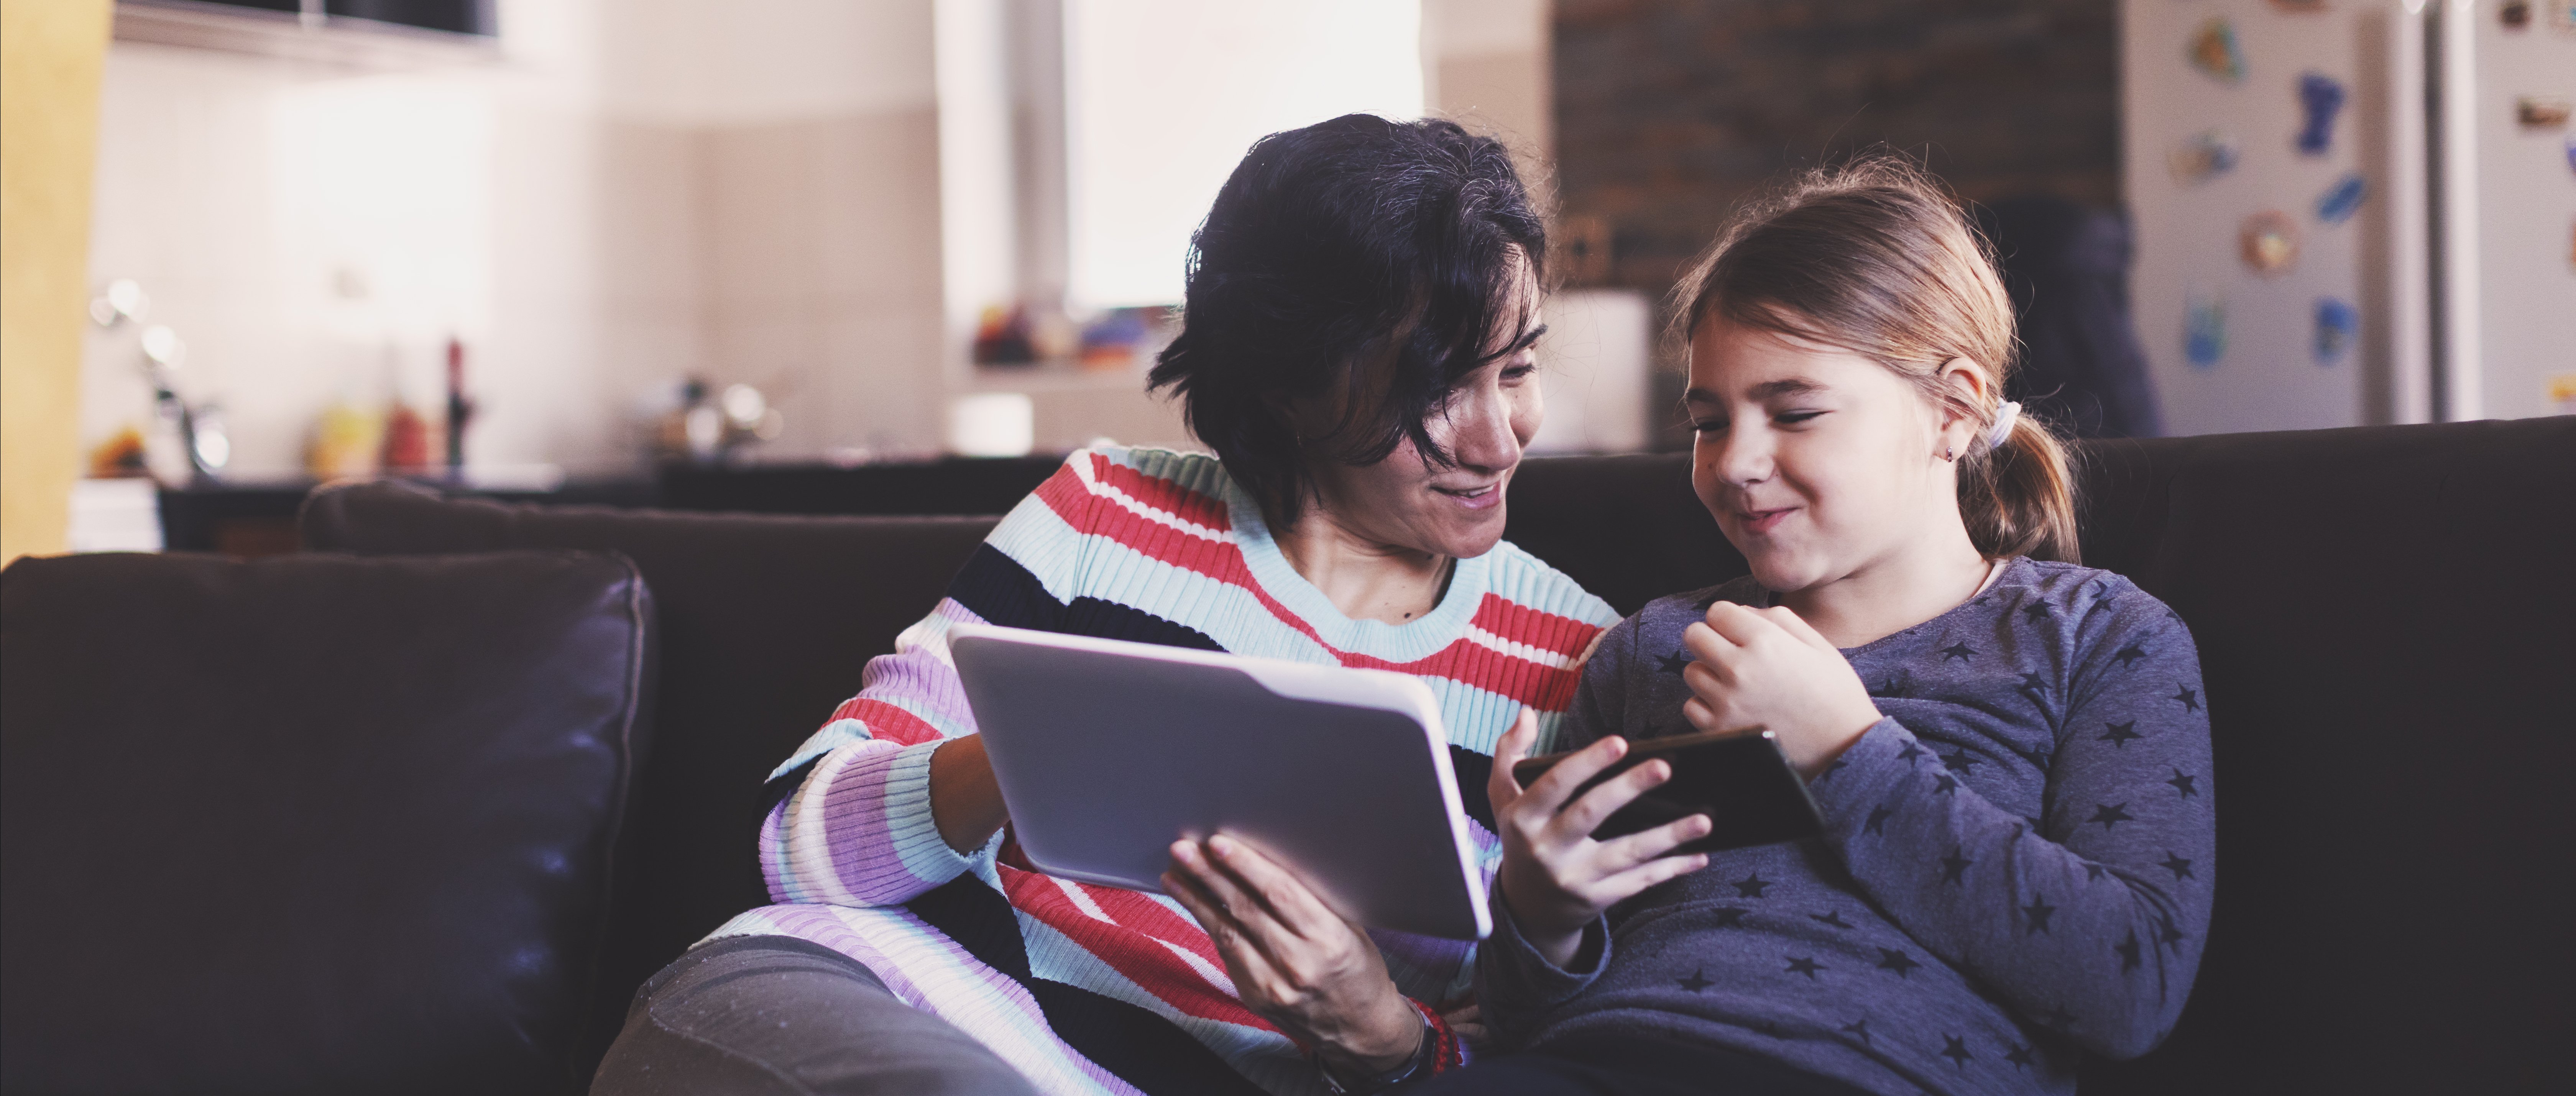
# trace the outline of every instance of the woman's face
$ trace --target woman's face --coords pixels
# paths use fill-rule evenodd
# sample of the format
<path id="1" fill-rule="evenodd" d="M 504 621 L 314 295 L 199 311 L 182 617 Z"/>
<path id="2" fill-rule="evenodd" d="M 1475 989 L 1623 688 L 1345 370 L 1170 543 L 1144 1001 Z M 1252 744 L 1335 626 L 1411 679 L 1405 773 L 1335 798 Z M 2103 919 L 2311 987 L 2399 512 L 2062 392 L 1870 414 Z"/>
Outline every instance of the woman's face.
<path id="1" fill-rule="evenodd" d="M 1309 461 L 1325 518 L 1362 542 L 1456 558 L 1473 558 L 1490 550 L 1502 539 L 1507 484 L 1544 413 L 1532 342 L 1544 329 L 1537 323 L 1535 282 L 1524 262 L 1506 318 L 1489 345 L 1499 346 L 1520 335 L 1520 347 L 1466 375 L 1424 422 L 1426 432 L 1455 462 L 1446 468 L 1429 463 L 1408 437 L 1385 458 L 1369 465 L 1354 466 L 1327 460 Z"/>
<path id="2" fill-rule="evenodd" d="M 1904 377 L 1857 353 L 1741 325 L 1714 315 L 1694 331 L 1686 406 L 1695 430 L 1693 484 L 1699 497 L 1766 588 L 1784 594 L 1838 581 L 1892 558 L 1944 521 L 1957 522 L 1954 466 L 1941 458 L 1946 444 L 1963 451 L 1966 426 L 1945 419 Z"/>

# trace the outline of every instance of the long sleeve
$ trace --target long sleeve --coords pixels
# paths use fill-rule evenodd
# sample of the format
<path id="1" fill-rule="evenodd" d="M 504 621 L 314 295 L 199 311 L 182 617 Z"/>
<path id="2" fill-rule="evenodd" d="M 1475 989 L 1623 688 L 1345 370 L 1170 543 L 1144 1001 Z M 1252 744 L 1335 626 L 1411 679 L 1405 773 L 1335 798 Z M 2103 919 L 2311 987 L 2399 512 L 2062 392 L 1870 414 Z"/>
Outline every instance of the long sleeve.
<path id="1" fill-rule="evenodd" d="M 966 872 L 993 851 L 992 843 L 972 855 L 958 853 L 939 836 L 932 809 L 929 774 L 931 755 L 948 740 L 977 732 L 948 648 L 949 630 L 964 621 L 1057 631 L 1083 565 L 1077 533 L 1092 496 L 1073 464 L 1088 456 L 1081 452 L 1003 519 L 962 569 L 932 612 L 899 635 L 894 652 L 869 660 L 859 693 L 838 707 L 824 726 L 773 774 L 767 791 L 772 800 L 759 836 L 763 870 L 773 901 L 870 907 L 903 903 Z"/>
<path id="2" fill-rule="evenodd" d="M 2025 657 L 2019 695 L 2052 725 L 2055 750 L 2033 760 L 2047 771 L 2042 818 L 2023 818 L 1995 804 L 1962 777 L 1977 764 L 2003 764 L 1962 750 L 1943 756 L 1894 718 L 1874 725 L 1811 790 L 1825 816 L 1827 836 L 1858 885 L 1922 946 L 1975 978 L 2028 1019 L 2115 1060 L 2136 1057 L 2162 1041 L 2184 1004 L 2205 938 L 2214 872 L 2214 813 L 2208 728 L 2195 649 L 2183 626 L 2142 593 L 2090 614 L 2079 624 L 2071 658 Z"/>

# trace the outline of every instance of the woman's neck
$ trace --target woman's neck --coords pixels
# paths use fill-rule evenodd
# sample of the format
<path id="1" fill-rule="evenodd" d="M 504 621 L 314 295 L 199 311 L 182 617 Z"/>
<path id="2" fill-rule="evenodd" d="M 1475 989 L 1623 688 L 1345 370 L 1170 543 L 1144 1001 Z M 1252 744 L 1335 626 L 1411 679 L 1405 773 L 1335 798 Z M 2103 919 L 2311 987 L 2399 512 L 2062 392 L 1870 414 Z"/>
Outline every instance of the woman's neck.
<path id="1" fill-rule="evenodd" d="M 1931 534 L 1905 541 L 1893 552 L 1839 578 L 1778 596 L 1778 603 L 1789 608 L 1839 648 L 1854 648 L 1931 619 L 1969 600 L 1981 590 L 1997 565 L 1984 557 L 1955 518 Z"/>
<path id="2" fill-rule="evenodd" d="M 1321 507 L 1309 507 L 1294 527 L 1273 529 L 1274 540 L 1297 573 L 1326 596 L 1340 614 L 1355 620 L 1375 620 L 1402 625 L 1428 614 L 1443 598 L 1454 561 L 1449 557 L 1390 544 L 1354 532 Z"/>

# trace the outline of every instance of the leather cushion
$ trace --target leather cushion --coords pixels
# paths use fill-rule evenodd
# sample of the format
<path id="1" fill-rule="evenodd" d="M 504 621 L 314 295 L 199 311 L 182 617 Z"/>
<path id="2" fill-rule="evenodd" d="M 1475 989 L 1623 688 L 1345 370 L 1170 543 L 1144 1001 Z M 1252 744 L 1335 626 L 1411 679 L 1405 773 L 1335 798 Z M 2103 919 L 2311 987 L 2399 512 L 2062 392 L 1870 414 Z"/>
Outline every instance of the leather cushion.
<path id="1" fill-rule="evenodd" d="M 642 683 L 649 657 L 649 595 L 631 564 L 610 555 L 516 553 L 384 560 L 304 556 L 245 562 L 207 556 L 103 555 L 20 560 L 0 575 L 0 870 L 7 978 L 0 989 L 0 1056 L 8 1092 L 561 1093 L 572 1079 L 577 1017 L 596 956 L 621 812 L 643 737 Z"/>
<path id="2" fill-rule="evenodd" d="M 623 1021 L 625 996 L 695 941 L 737 913 L 769 903 L 757 860 L 761 786 L 771 771 L 857 690 L 866 660 L 892 649 L 896 634 L 928 613 L 997 518 L 815 518 L 515 505 L 442 497 L 423 488 L 380 482 L 325 488 L 308 500 L 300 521 L 307 547 L 367 554 L 553 548 L 616 550 L 633 559 L 654 590 L 662 636 L 654 757 L 641 775 L 629 832 L 638 854 L 620 880 L 588 1052 L 595 1058 Z"/>

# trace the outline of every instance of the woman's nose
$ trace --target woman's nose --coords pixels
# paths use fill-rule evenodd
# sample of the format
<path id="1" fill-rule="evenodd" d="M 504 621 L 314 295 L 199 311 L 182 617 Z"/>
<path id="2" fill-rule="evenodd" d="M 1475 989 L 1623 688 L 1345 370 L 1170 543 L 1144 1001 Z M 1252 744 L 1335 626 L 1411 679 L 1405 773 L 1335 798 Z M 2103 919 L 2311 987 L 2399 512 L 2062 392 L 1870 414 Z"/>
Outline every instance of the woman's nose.
<path id="1" fill-rule="evenodd" d="M 1516 465 L 1522 453 L 1522 439 L 1515 427 L 1512 395 L 1499 390 L 1487 389 L 1453 407 L 1450 419 L 1452 434 L 1447 443 L 1454 459 L 1463 466 L 1487 472 L 1506 470 Z"/>

